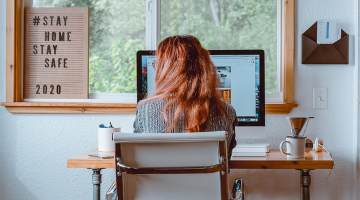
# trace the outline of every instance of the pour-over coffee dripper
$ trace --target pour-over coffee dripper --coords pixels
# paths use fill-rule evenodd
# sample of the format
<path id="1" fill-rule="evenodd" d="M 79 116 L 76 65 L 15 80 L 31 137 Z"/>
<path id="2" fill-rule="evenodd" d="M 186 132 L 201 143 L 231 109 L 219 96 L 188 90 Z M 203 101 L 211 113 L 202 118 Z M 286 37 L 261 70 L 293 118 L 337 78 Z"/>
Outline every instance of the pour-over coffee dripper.
<path id="1" fill-rule="evenodd" d="M 303 136 L 300 135 L 300 133 L 303 128 L 305 124 L 308 124 L 309 119 L 314 117 L 286 117 L 287 121 L 289 121 L 291 128 L 292 135 L 286 137 L 285 141 L 281 141 L 279 148 L 282 153 L 288 156 L 286 157 L 289 158 L 304 158 L 305 156 L 306 144 L 306 138 L 303 133 Z M 284 143 L 286 143 L 287 152 L 284 151 L 283 146 Z M 306 128 L 305 126 L 305 130 L 302 132 L 305 132 Z"/>
<path id="2" fill-rule="evenodd" d="M 305 124 L 307 124 L 309 120 L 310 119 L 315 117 L 287 117 L 288 122 L 289 121 L 291 128 L 293 138 L 294 137 L 300 137 L 300 133 Z"/>

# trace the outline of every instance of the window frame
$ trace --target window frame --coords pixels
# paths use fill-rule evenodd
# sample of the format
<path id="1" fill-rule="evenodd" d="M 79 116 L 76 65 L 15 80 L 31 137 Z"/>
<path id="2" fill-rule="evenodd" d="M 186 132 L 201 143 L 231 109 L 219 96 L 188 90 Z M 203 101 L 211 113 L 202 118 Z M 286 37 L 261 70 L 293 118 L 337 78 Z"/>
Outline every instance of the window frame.
<path id="1" fill-rule="evenodd" d="M 24 4 L 23 0 L 7 0 L 6 3 L 6 91 L 6 102 L 2 102 L 1 105 L 6 107 L 10 113 L 72 113 L 119 114 L 135 114 L 136 110 L 136 103 L 107 103 L 85 102 L 24 102 L 22 91 L 23 83 L 22 79 L 23 67 L 23 54 L 22 50 L 23 42 L 23 30 Z M 284 36 L 283 39 L 284 43 L 282 60 L 283 64 L 283 69 L 281 73 L 282 77 L 282 103 L 265 103 L 265 114 L 289 114 L 292 108 L 298 106 L 294 102 L 294 13 L 294 6 L 295 0 L 281 0 L 284 6 L 283 29 Z M 160 0 L 146 0 L 147 9 L 147 15 L 152 16 L 149 18 L 156 18 L 156 20 L 151 20 L 147 17 L 146 21 L 147 27 L 146 33 L 147 37 L 146 44 L 146 49 L 155 49 L 160 39 L 160 34 L 156 34 L 156 32 L 160 33 L 160 16 L 160 11 Z M 152 28 L 148 31 L 148 25 Z M 148 45 L 148 37 L 151 38 Z"/>

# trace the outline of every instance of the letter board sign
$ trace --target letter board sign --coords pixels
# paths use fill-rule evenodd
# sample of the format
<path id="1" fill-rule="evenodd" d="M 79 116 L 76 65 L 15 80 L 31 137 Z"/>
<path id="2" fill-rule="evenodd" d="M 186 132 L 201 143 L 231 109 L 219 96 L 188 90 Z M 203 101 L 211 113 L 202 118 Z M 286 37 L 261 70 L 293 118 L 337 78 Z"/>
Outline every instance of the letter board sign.
<path id="1" fill-rule="evenodd" d="M 24 72 L 23 76 L 24 84 L 23 90 L 24 94 L 24 99 L 30 98 L 37 99 L 88 99 L 89 53 L 89 8 L 26 8 L 25 13 Z"/>

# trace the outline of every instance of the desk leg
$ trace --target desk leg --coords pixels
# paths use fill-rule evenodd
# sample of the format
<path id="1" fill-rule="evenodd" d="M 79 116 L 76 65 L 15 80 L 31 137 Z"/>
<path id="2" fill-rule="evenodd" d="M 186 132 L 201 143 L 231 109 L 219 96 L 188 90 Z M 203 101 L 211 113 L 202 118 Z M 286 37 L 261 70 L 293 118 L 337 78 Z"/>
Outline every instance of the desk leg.
<path id="1" fill-rule="evenodd" d="M 300 174 L 301 192 L 301 200 L 310 200 L 310 187 L 311 181 L 310 170 L 308 169 L 302 169 L 300 170 Z"/>
<path id="2" fill-rule="evenodd" d="M 93 200 L 100 200 L 100 190 L 101 176 L 101 172 L 100 174 L 101 169 L 99 168 L 95 168 L 91 169 L 93 170 L 92 178 L 93 188 Z"/>

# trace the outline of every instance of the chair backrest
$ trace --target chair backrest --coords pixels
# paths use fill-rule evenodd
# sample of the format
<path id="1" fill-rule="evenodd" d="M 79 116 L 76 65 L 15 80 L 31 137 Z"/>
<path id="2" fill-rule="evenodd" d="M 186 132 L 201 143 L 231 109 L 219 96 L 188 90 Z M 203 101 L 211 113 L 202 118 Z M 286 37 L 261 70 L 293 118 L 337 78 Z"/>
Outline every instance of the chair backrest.
<path id="1" fill-rule="evenodd" d="M 227 133 L 223 131 L 215 132 L 185 133 L 142 134 L 132 133 L 114 133 L 113 139 L 116 144 L 115 154 L 116 160 L 116 175 L 118 200 L 166 200 L 171 199 L 188 200 L 213 200 L 228 199 L 227 183 L 228 167 L 226 144 Z"/>

